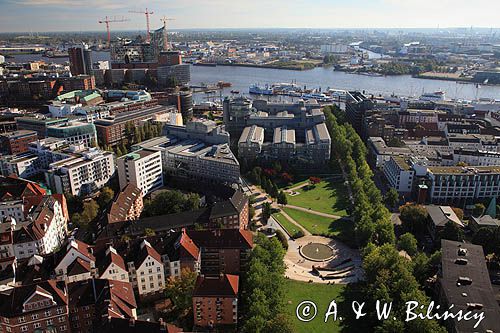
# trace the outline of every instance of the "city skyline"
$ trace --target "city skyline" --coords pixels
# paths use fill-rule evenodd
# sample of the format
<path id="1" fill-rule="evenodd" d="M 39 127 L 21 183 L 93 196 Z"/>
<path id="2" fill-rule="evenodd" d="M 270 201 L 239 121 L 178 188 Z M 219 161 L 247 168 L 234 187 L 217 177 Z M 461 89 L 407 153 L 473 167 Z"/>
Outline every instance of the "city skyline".
<path id="1" fill-rule="evenodd" d="M 2 0 L 0 3 L 3 9 L 0 15 L 0 32 L 61 31 L 99 31 L 105 28 L 97 22 L 105 16 L 127 17 L 131 21 L 113 24 L 112 30 L 145 30 L 145 16 L 128 12 L 147 9 L 155 13 L 151 16 L 151 29 L 162 26 L 160 19 L 165 15 L 176 19 L 168 23 L 171 29 L 286 28 L 347 29 L 352 28 L 436 28 L 469 27 L 500 28 L 496 15 L 500 9 L 500 4 L 489 0 L 480 0 L 473 2 L 462 0 L 455 1 L 447 0 L 432 1 L 428 0 L 409 0 L 405 1 L 393 0 L 355 0 L 348 4 L 335 0 L 296 1 L 292 3 L 282 0 L 275 1 L 271 3 L 261 0 L 250 2 L 238 0 L 232 1 L 215 0 L 208 3 L 203 0 L 187 0 L 182 2 L 168 3 L 157 0 L 146 1 L 90 0 L 84 2 L 67 0 Z"/>

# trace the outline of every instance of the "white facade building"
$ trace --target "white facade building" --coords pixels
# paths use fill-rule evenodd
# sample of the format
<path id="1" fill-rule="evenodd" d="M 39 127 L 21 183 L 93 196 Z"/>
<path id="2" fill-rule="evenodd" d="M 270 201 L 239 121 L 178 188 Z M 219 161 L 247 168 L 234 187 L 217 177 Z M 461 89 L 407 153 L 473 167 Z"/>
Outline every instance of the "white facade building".
<path id="1" fill-rule="evenodd" d="M 102 151 L 96 148 L 90 148 L 85 150 L 81 151 L 76 155 L 64 160 L 50 164 L 49 169 L 45 174 L 47 182 L 57 193 L 70 193 L 73 195 L 83 195 L 91 193 L 96 190 L 103 187 L 108 182 L 115 172 L 115 164 L 112 152 Z"/>
<path id="2" fill-rule="evenodd" d="M 400 194 L 406 193 L 410 193 L 412 190 L 413 181 L 415 176 L 415 172 L 408 164 L 405 159 L 397 156 L 393 157 L 383 165 L 384 176 L 385 175 L 391 187 L 395 188 Z"/>
<path id="3" fill-rule="evenodd" d="M 127 264 L 130 275 L 130 281 L 137 290 L 140 297 L 142 297 L 154 294 L 163 290 L 165 286 L 165 276 L 164 269 L 160 254 L 152 247 L 150 243 L 145 240 L 144 239 L 140 245 L 140 249 L 134 261 L 129 261 Z"/>
<path id="4" fill-rule="evenodd" d="M 117 159 L 117 164 L 120 187 L 120 189 L 125 188 L 130 182 L 140 189 L 141 189 L 143 196 L 154 190 L 163 186 L 162 162 L 161 153 L 162 152 L 145 149 L 141 149 L 128 154 Z"/>

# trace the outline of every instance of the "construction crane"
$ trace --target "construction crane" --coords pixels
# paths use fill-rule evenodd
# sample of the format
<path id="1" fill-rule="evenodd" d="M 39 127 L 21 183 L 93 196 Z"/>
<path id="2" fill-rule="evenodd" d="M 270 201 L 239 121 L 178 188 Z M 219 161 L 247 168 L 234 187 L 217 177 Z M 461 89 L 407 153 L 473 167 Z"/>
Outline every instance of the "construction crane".
<path id="1" fill-rule="evenodd" d="M 149 16 L 155 13 L 151 11 L 148 11 L 148 8 L 146 8 L 145 12 L 141 11 L 129 11 L 130 13 L 143 14 L 146 16 L 147 29 L 146 42 L 149 43 L 150 41 L 150 23 Z"/>
<path id="2" fill-rule="evenodd" d="M 125 22 L 130 20 L 129 19 L 123 18 L 118 18 L 120 19 L 114 18 L 112 19 L 107 16 L 105 18 L 98 21 L 98 23 L 102 24 L 106 24 L 107 34 L 108 47 L 112 46 L 111 45 L 110 27 L 109 23 L 121 22 Z"/>
<path id="3" fill-rule="evenodd" d="M 175 19 L 164 16 L 161 20 L 163 22 L 164 32 L 164 50 L 168 51 L 170 47 L 169 48 L 168 38 L 167 25 L 167 21 L 171 21 L 175 20 Z"/>

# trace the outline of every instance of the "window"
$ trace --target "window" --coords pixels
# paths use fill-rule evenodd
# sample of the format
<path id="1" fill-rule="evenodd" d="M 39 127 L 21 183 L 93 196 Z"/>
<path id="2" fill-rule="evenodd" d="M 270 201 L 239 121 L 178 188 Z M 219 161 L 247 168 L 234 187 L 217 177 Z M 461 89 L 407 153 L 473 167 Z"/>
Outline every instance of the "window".
<path id="1" fill-rule="evenodd" d="M 52 325 L 53 324 L 53 320 L 52 319 L 48 319 L 46 322 L 47 325 Z"/>
<path id="2" fill-rule="evenodd" d="M 46 310 L 45 312 L 45 316 L 48 317 L 51 315 L 51 311 L 50 310 Z"/>
<path id="3" fill-rule="evenodd" d="M 24 316 L 22 316 L 18 318 L 19 323 L 24 323 L 26 321 Z"/>
<path id="4" fill-rule="evenodd" d="M 65 317 L 63 316 L 61 316 L 58 318 L 59 322 L 64 322 L 65 321 Z"/>
<path id="5" fill-rule="evenodd" d="M 154 288 L 154 283 L 150 283 L 150 288 Z"/>
<path id="6" fill-rule="evenodd" d="M 39 322 L 35 323 L 34 322 L 33 326 L 36 330 L 37 329 L 41 327 L 41 323 L 37 323 Z"/>
<path id="7" fill-rule="evenodd" d="M 38 314 L 32 314 L 31 316 L 32 320 L 34 320 L 38 319 Z"/>
<path id="8" fill-rule="evenodd" d="M 23 332 L 27 332 L 28 330 L 28 326 L 27 325 L 23 325 L 22 327 L 21 325 L 20 331 Z"/>

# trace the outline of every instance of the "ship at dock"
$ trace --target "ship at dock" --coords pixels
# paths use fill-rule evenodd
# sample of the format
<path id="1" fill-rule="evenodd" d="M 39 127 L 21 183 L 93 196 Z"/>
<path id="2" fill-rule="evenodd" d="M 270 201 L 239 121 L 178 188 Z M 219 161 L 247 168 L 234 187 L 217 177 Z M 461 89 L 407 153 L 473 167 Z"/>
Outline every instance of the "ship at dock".
<path id="1" fill-rule="evenodd" d="M 266 84 L 264 87 L 255 84 L 249 87 L 249 92 L 250 94 L 263 95 L 274 95 L 274 93 L 273 88 Z"/>

